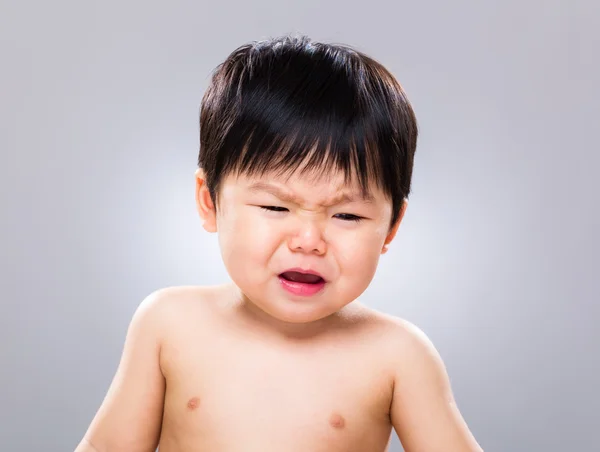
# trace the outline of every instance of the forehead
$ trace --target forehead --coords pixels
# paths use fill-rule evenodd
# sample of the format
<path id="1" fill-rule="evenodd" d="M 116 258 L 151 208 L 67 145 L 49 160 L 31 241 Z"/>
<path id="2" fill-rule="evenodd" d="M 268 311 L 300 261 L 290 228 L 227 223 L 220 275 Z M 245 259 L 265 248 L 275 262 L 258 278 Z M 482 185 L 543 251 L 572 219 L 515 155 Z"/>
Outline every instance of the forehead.
<path id="1" fill-rule="evenodd" d="M 359 202 L 374 203 L 385 200 L 385 196 L 378 187 L 370 186 L 367 190 L 363 190 L 356 179 L 347 179 L 342 171 L 332 171 L 325 174 L 321 173 L 310 173 L 297 171 L 290 174 L 283 175 L 272 173 L 251 176 L 242 174 L 228 177 L 223 188 L 233 189 L 239 193 L 251 194 L 256 193 L 267 193 L 289 201 L 324 205 L 345 202 Z"/>

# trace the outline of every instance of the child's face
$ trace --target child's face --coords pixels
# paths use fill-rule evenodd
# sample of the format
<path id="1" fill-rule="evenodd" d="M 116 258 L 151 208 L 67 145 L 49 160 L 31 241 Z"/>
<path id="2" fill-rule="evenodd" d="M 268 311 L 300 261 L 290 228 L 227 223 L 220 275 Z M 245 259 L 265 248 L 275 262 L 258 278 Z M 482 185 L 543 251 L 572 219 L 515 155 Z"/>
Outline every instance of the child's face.
<path id="1" fill-rule="evenodd" d="M 213 206 L 200 169 L 197 173 L 197 198 L 199 211 L 204 220 L 204 228 L 211 232 L 217 231 L 223 260 L 231 278 L 245 296 L 256 306 L 274 318 L 290 323 L 304 323 L 318 320 L 336 312 L 355 299 L 367 288 L 375 273 L 380 256 L 393 238 L 404 213 L 406 203 L 395 226 L 390 229 L 392 211 L 390 202 L 378 188 L 370 191 L 370 199 L 361 198 L 358 186 L 344 184 L 343 173 L 335 174 L 316 180 L 296 173 L 286 180 L 272 176 L 256 178 L 229 176 L 222 182 L 217 210 Z M 304 284 L 288 280 L 297 279 L 297 275 L 285 272 L 290 269 L 301 269 L 316 272 L 324 279 L 314 284 Z"/>

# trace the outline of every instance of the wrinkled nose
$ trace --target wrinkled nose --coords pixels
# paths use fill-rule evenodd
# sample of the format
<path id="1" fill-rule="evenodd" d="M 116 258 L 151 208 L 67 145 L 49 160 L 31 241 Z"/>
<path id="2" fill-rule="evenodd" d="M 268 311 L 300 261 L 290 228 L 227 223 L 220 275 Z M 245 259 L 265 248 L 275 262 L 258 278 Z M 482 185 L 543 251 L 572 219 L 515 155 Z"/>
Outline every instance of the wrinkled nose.
<path id="1" fill-rule="evenodd" d="M 289 240 L 289 247 L 291 251 L 309 253 L 313 253 L 319 255 L 325 254 L 327 247 L 323 232 L 317 219 L 312 218 L 310 219 L 305 219 L 296 227 Z"/>

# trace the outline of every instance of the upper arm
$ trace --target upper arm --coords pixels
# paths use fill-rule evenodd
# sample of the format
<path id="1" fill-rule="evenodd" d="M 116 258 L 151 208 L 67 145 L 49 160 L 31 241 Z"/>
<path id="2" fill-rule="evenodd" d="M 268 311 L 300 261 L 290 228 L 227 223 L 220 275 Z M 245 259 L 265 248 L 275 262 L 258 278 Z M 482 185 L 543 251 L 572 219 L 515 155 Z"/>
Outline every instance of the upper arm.
<path id="1" fill-rule="evenodd" d="M 164 400 L 165 382 L 160 366 L 161 325 L 160 320 L 161 298 L 165 297 L 162 291 L 157 291 L 146 297 L 137 309 L 129 325 L 120 362 L 114 378 L 102 403 L 76 452 L 89 450 L 90 445 L 99 452 L 109 451 L 114 452 L 149 452 L 155 450 L 159 441 Z"/>
<path id="2" fill-rule="evenodd" d="M 401 362 L 396 364 L 391 414 L 392 423 L 406 452 L 426 451 L 431 452 L 478 452 L 482 450 L 471 433 L 456 405 L 447 373 L 441 357 L 433 345 L 423 333 L 411 324 L 408 328 L 408 337 L 404 343 Z"/>

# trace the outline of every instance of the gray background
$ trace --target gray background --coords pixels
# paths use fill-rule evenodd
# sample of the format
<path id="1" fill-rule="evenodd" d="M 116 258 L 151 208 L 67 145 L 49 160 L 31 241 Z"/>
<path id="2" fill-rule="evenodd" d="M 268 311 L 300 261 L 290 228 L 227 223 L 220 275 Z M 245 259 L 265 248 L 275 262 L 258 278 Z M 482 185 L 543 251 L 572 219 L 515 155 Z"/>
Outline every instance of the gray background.
<path id="1" fill-rule="evenodd" d="M 236 47 L 251 40 L 298 31 L 315 39 L 351 44 L 380 60 L 397 75 L 415 106 L 421 131 L 409 208 L 394 246 L 384 258 L 366 299 L 373 307 L 412 320 L 431 337 L 445 360 L 460 409 L 485 451 L 598 451 L 599 312 L 600 194 L 598 172 L 600 2 L 555 0 L 368 2 L 306 0 L 294 2 L 258 0 L 252 2 L 44 1 L 1 2 L 0 17 L 1 282 L 0 339 L 0 451 L 66 451 L 74 449 L 99 406 L 118 363 L 127 326 L 138 303 L 152 290 L 169 285 L 221 283 L 226 277 L 214 235 L 204 234 L 194 207 L 194 174 L 198 143 L 197 110 L 211 70 Z M 391 451 L 402 450 L 395 437 Z"/>

